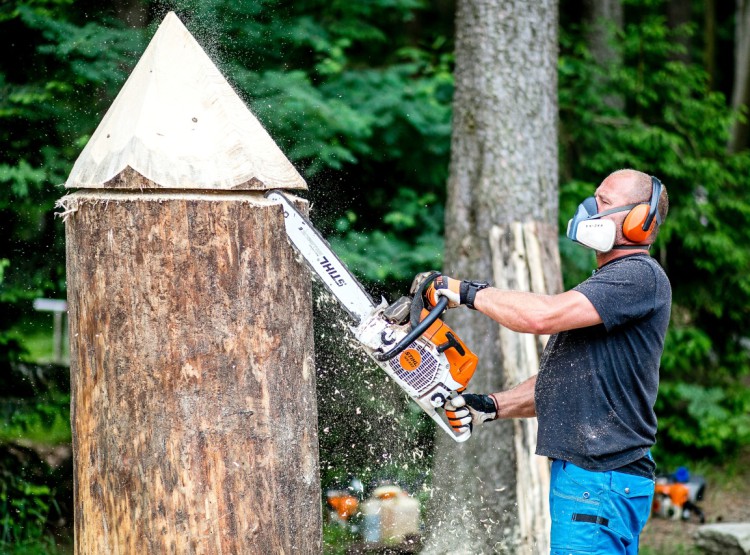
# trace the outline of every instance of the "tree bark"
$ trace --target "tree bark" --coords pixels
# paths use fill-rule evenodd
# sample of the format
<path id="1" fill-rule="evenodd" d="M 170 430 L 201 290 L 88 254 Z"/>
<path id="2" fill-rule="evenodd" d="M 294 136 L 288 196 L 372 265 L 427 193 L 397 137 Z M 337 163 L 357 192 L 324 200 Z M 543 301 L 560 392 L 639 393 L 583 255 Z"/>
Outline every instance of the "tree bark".
<path id="1" fill-rule="evenodd" d="M 616 40 L 615 32 L 623 28 L 623 10 L 621 0 L 584 0 L 585 20 L 589 27 L 587 37 L 590 51 L 597 62 L 604 66 L 619 61 L 618 51 L 613 46 L 613 41 Z"/>
<path id="2" fill-rule="evenodd" d="M 73 445 L 75 465 L 75 553 L 282 553 L 319 551 L 321 525 L 310 285 L 309 276 L 288 245 L 280 209 L 265 202 L 259 194 L 206 195 L 185 193 L 140 193 L 100 192 L 70 194 L 63 202 L 70 211 L 66 223 L 70 319 Z"/>
<path id="3" fill-rule="evenodd" d="M 558 169 L 557 134 L 557 2 L 553 0 L 531 3 L 518 0 L 500 3 L 483 0 L 464 0 L 457 3 L 455 92 L 451 165 L 447 201 L 445 273 L 465 279 L 494 279 L 496 285 L 554 292 L 561 290 L 557 237 L 557 191 Z M 535 420 L 493 422 L 480 427 L 469 442 L 458 445 L 439 434 L 436 447 L 432 500 L 429 513 L 431 529 L 425 553 L 548 553 L 547 462 L 534 456 Z M 451 311 L 451 324 L 480 358 L 480 366 L 469 388 L 473 392 L 487 393 L 504 389 L 537 372 L 541 344 L 534 338 L 505 332 L 483 315 L 467 310 Z"/>
<path id="4" fill-rule="evenodd" d="M 735 35 L 735 70 L 732 100 L 732 106 L 734 110 L 747 109 L 750 105 L 750 2 L 746 0 L 737 0 Z M 735 120 L 732 126 L 728 148 L 730 152 L 738 152 L 747 148 L 750 135 L 750 126 L 745 122 Z"/>

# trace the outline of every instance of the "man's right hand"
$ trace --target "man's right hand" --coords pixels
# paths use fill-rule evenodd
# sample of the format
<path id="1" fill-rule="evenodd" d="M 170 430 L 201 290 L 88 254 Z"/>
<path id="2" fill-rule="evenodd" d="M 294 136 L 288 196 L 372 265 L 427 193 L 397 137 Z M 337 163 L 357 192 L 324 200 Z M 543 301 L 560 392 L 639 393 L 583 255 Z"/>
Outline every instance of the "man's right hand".
<path id="1" fill-rule="evenodd" d="M 444 407 L 449 423 L 455 432 L 459 434 L 472 429 L 474 425 L 478 425 L 498 418 L 498 407 L 494 396 L 488 395 L 466 393 L 468 394 L 459 395 L 448 401 Z"/>
<path id="2" fill-rule="evenodd" d="M 447 308 L 454 308 L 465 305 L 474 310 L 474 301 L 477 293 L 490 285 L 486 282 L 459 280 L 448 277 L 433 271 L 434 272 L 423 272 L 415 276 L 410 289 L 410 294 L 415 294 L 419 291 L 431 280 L 424 291 L 423 297 L 426 303 L 431 309 L 438 305 L 439 297 L 445 297 L 449 300 Z"/>
<path id="3" fill-rule="evenodd" d="M 430 307 L 436 307 L 440 296 L 446 297 L 449 301 L 448 308 L 456 308 L 465 302 L 466 288 L 464 285 L 463 300 L 462 297 L 462 286 L 465 282 L 442 275 L 439 275 L 434 279 L 425 292 L 425 298 Z"/>

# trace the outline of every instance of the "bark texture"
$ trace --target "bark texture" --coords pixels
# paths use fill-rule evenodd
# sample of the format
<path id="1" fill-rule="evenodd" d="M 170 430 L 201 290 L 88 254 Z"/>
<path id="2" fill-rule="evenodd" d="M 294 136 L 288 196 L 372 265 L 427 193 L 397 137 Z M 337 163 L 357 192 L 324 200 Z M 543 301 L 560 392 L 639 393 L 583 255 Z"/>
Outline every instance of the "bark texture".
<path id="1" fill-rule="evenodd" d="M 321 551 L 321 522 L 310 280 L 287 241 L 281 211 L 256 193 L 191 193 L 95 191 L 74 193 L 61 201 L 66 210 L 68 296 L 70 316 L 73 445 L 75 465 L 75 552 L 80 555 L 150 553 L 317 553 Z"/>
<path id="2" fill-rule="evenodd" d="M 452 153 L 447 205 L 445 273 L 460 278 L 521 280 L 504 272 L 513 270 L 512 256 L 527 256 L 528 243 L 537 245 L 542 262 L 541 279 L 537 263 L 528 283 L 540 282 L 551 292 L 561 288 L 557 250 L 557 58 L 558 6 L 555 0 L 535 2 L 512 1 L 462 0 L 457 3 L 456 63 Z M 534 423 L 505 421 L 483 425 L 469 442 L 457 445 L 439 433 L 435 458 L 433 499 L 430 509 L 430 534 L 425 553 L 547 553 L 548 513 L 544 507 L 544 460 L 522 467 L 525 460 L 533 460 Z M 528 345 L 524 336 L 501 336 L 499 326 L 479 313 L 463 309 L 452 311 L 449 320 L 465 342 L 479 355 L 480 365 L 468 390 L 485 394 L 515 385 L 520 378 L 537 372 L 531 351 L 540 349 L 538 344 Z M 500 239 L 519 226 L 529 230 L 520 252 L 513 241 Z"/>

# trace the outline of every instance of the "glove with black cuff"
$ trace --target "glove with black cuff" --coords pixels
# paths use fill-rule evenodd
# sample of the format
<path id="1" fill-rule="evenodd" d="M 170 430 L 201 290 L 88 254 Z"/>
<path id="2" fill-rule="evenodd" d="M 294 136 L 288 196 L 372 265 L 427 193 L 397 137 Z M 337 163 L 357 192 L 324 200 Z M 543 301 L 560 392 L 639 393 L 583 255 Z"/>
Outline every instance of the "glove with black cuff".
<path id="1" fill-rule="evenodd" d="M 455 397 L 447 401 L 444 407 L 448 421 L 455 432 L 459 434 L 472 429 L 474 425 L 478 425 L 498 418 L 498 408 L 497 401 L 494 395 L 474 394 L 466 393 Z"/>
<path id="2" fill-rule="evenodd" d="M 432 308 L 436 305 L 441 295 L 449 299 L 448 308 L 454 308 L 463 305 L 475 310 L 474 303 L 475 299 L 478 292 L 483 289 L 489 287 L 489 283 L 475 281 L 459 280 L 442 275 L 438 275 L 428 287 L 425 293 L 426 301 Z"/>

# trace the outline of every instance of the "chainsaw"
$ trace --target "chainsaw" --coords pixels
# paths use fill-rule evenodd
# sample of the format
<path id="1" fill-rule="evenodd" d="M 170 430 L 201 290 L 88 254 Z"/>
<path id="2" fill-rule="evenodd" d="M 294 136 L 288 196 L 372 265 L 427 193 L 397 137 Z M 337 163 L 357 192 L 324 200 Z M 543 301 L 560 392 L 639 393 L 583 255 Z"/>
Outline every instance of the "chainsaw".
<path id="1" fill-rule="evenodd" d="M 447 307 L 448 299 L 443 296 L 432 310 L 425 306 L 422 293 L 440 273 L 434 272 L 412 286 L 409 296 L 403 296 L 390 305 L 384 299 L 377 305 L 305 216 L 300 213 L 284 193 L 274 190 L 265 194 L 266 198 L 282 206 L 286 232 L 290 241 L 310 268 L 348 313 L 355 322 L 350 328 L 357 342 L 388 376 L 399 385 L 420 408 L 457 442 L 462 442 L 470 438 L 471 430 L 456 433 L 436 410 L 465 389 L 476 368 L 478 359 L 440 318 Z"/>

